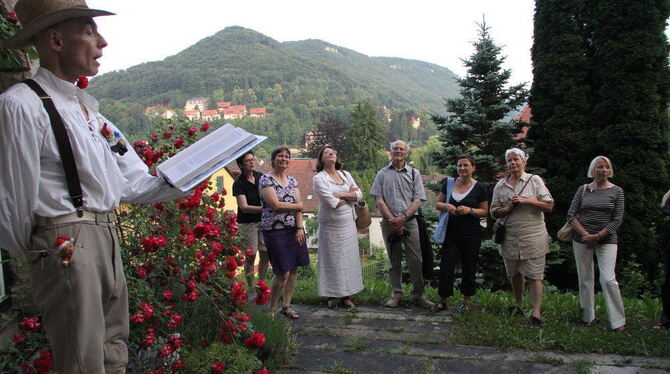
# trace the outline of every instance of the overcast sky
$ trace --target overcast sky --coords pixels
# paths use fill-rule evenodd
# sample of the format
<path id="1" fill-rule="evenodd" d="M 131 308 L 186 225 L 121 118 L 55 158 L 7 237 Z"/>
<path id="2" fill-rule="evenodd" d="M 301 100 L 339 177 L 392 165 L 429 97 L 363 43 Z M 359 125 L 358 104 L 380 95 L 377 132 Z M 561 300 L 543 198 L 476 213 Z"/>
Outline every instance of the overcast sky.
<path id="1" fill-rule="evenodd" d="M 534 0 L 457 0 L 413 0 L 408 1 L 350 0 L 329 1 L 317 0 L 250 0 L 240 1 L 218 0 L 131 0 L 87 0 L 89 7 L 116 12 L 116 16 L 96 18 L 100 31 L 109 43 L 101 60 L 101 73 L 127 68 L 143 62 L 161 60 L 182 50 L 202 39 L 230 26 L 236 25 L 252 29 L 281 42 L 309 39 L 318 39 L 371 56 L 389 56 L 421 60 L 447 67 L 459 75 L 466 73 L 460 58 L 467 58 L 473 51 L 471 42 L 477 39 L 477 24 L 484 15 L 493 37 L 507 58 L 505 67 L 513 71 L 510 83 L 530 82 L 532 78 L 530 51 L 532 41 Z"/>

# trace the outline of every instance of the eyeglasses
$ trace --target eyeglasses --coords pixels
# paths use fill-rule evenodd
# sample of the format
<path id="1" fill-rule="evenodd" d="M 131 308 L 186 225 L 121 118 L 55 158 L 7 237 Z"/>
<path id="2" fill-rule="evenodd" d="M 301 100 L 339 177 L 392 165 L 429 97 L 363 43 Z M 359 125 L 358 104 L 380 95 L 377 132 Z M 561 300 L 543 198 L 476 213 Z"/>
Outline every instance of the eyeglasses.
<path id="1" fill-rule="evenodd" d="M 257 158 L 251 158 L 247 159 L 244 159 L 243 162 L 246 163 L 250 163 L 258 161 L 255 159 Z"/>
<path id="2" fill-rule="evenodd" d="M 322 153 L 324 154 L 327 155 L 334 154 L 332 155 L 337 155 L 337 151 L 333 150 L 326 150 Z"/>

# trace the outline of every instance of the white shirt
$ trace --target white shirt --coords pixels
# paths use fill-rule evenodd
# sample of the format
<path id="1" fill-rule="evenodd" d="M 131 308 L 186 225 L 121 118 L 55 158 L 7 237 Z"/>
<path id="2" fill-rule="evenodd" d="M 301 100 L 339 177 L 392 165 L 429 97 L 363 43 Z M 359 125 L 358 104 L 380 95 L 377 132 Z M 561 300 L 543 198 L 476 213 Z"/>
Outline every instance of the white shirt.
<path id="1" fill-rule="evenodd" d="M 0 96 L 0 203 L 0 247 L 9 251 L 12 255 L 21 257 L 28 246 L 36 215 L 46 217 L 55 217 L 76 211 L 70 200 L 60 155 L 47 112 L 35 93 L 26 84 L 16 84 Z M 85 210 L 95 212 L 107 212 L 117 207 L 120 201 L 142 203 L 169 200 L 185 196 L 183 192 L 170 186 L 161 179 L 148 174 L 148 169 L 128 143 L 128 152 L 121 156 L 111 151 L 108 143 L 99 132 L 105 122 L 113 130 L 118 130 L 98 112 L 98 101 L 71 83 L 60 79 L 47 70 L 41 67 L 34 78 L 52 99 L 63 121 L 68 133 L 83 192 Z M 86 107 L 90 121 L 85 119 L 80 102 Z"/>

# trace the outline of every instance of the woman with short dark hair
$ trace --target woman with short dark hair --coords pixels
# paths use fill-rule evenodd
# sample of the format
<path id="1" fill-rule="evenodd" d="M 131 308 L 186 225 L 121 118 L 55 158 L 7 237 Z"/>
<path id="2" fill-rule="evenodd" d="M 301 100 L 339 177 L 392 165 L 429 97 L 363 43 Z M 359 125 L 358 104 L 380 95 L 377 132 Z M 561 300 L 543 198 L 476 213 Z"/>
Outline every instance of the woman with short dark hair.
<path id="1" fill-rule="evenodd" d="M 240 232 L 243 236 L 242 247 L 250 249 L 245 254 L 245 260 L 244 269 L 247 282 L 250 287 L 254 287 L 254 268 L 257 252 L 259 256 L 258 275 L 258 280 L 265 280 L 269 264 L 267 253 L 260 224 L 261 216 L 261 200 L 258 185 L 262 173 L 256 171 L 256 159 L 253 151 L 248 151 L 235 161 L 242 172 L 233 183 L 233 196 L 235 196 L 238 207 L 237 220 Z"/>
<path id="2" fill-rule="evenodd" d="M 271 157 L 273 171 L 260 177 L 259 182 L 259 187 L 262 198 L 261 226 L 269 259 L 275 275 L 272 284 L 272 293 L 270 303 L 270 310 L 274 312 L 282 295 L 283 302 L 281 313 L 288 318 L 296 319 L 300 316 L 290 306 L 297 279 L 297 266 L 309 266 L 309 258 L 304 229 L 302 212 L 303 206 L 297 180 L 293 177 L 287 174 L 291 156 L 289 149 L 282 146 L 273 151 Z"/>
<path id="3" fill-rule="evenodd" d="M 441 250 L 441 259 L 438 292 L 441 300 L 430 309 L 435 313 L 447 309 L 446 299 L 453 295 L 453 290 L 455 266 L 460 258 L 462 278 L 460 289 L 464 297 L 459 311 L 464 312 L 469 309 L 469 298 L 474 295 L 476 288 L 476 271 L 483 230 L 480 221 L 481 217 L 486 217 L 488 210 L 488 202 L 486 186 L 473 178 L 476 167 L 474 159 L 467 155 L 460 155 L 456 161 L 456 166 L 458 178 L 445 181 L 437 198 L 436 209 L 449 214 L 444 241 Z M 449 185 L 453 185 L 453 189 L 448 191 Z"/>

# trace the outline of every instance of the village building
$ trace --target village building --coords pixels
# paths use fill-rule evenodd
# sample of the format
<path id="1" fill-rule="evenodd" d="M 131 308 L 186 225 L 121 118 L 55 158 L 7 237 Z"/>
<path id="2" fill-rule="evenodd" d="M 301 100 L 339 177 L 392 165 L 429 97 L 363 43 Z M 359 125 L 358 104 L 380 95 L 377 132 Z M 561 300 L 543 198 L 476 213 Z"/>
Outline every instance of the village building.
<path id="1" fill-rule="evenodd" d="M 196 110 L 186 110 L 185 109 L 184 114 L 189 120 L 199 120 L 201 117 L 200 111 Z"/>
<path id="2" fill-rule="evenodd" d="M 217 110 L 203 110 L 201 113 L 201 118 L 204 120 L 209 121 L 219 119 L 221 119 L 221 116 Z"/>
<path id="3" fill-rule="evenodd" d="M 206 109 L 208 104 L 209 98 L 200 97 L 198 98 L 192 98 L 186 101 L 186 103 L 184 107 L 184 111 L 188 111 L 195 110 L 201 111 Z"/>
<path id="4" fill-rule="evenodd" d="M 264 108 L 251 108 L 249 112 L 249 116 L 252 117 L 265 117 L 267 116 L 266 109 Z"/>

